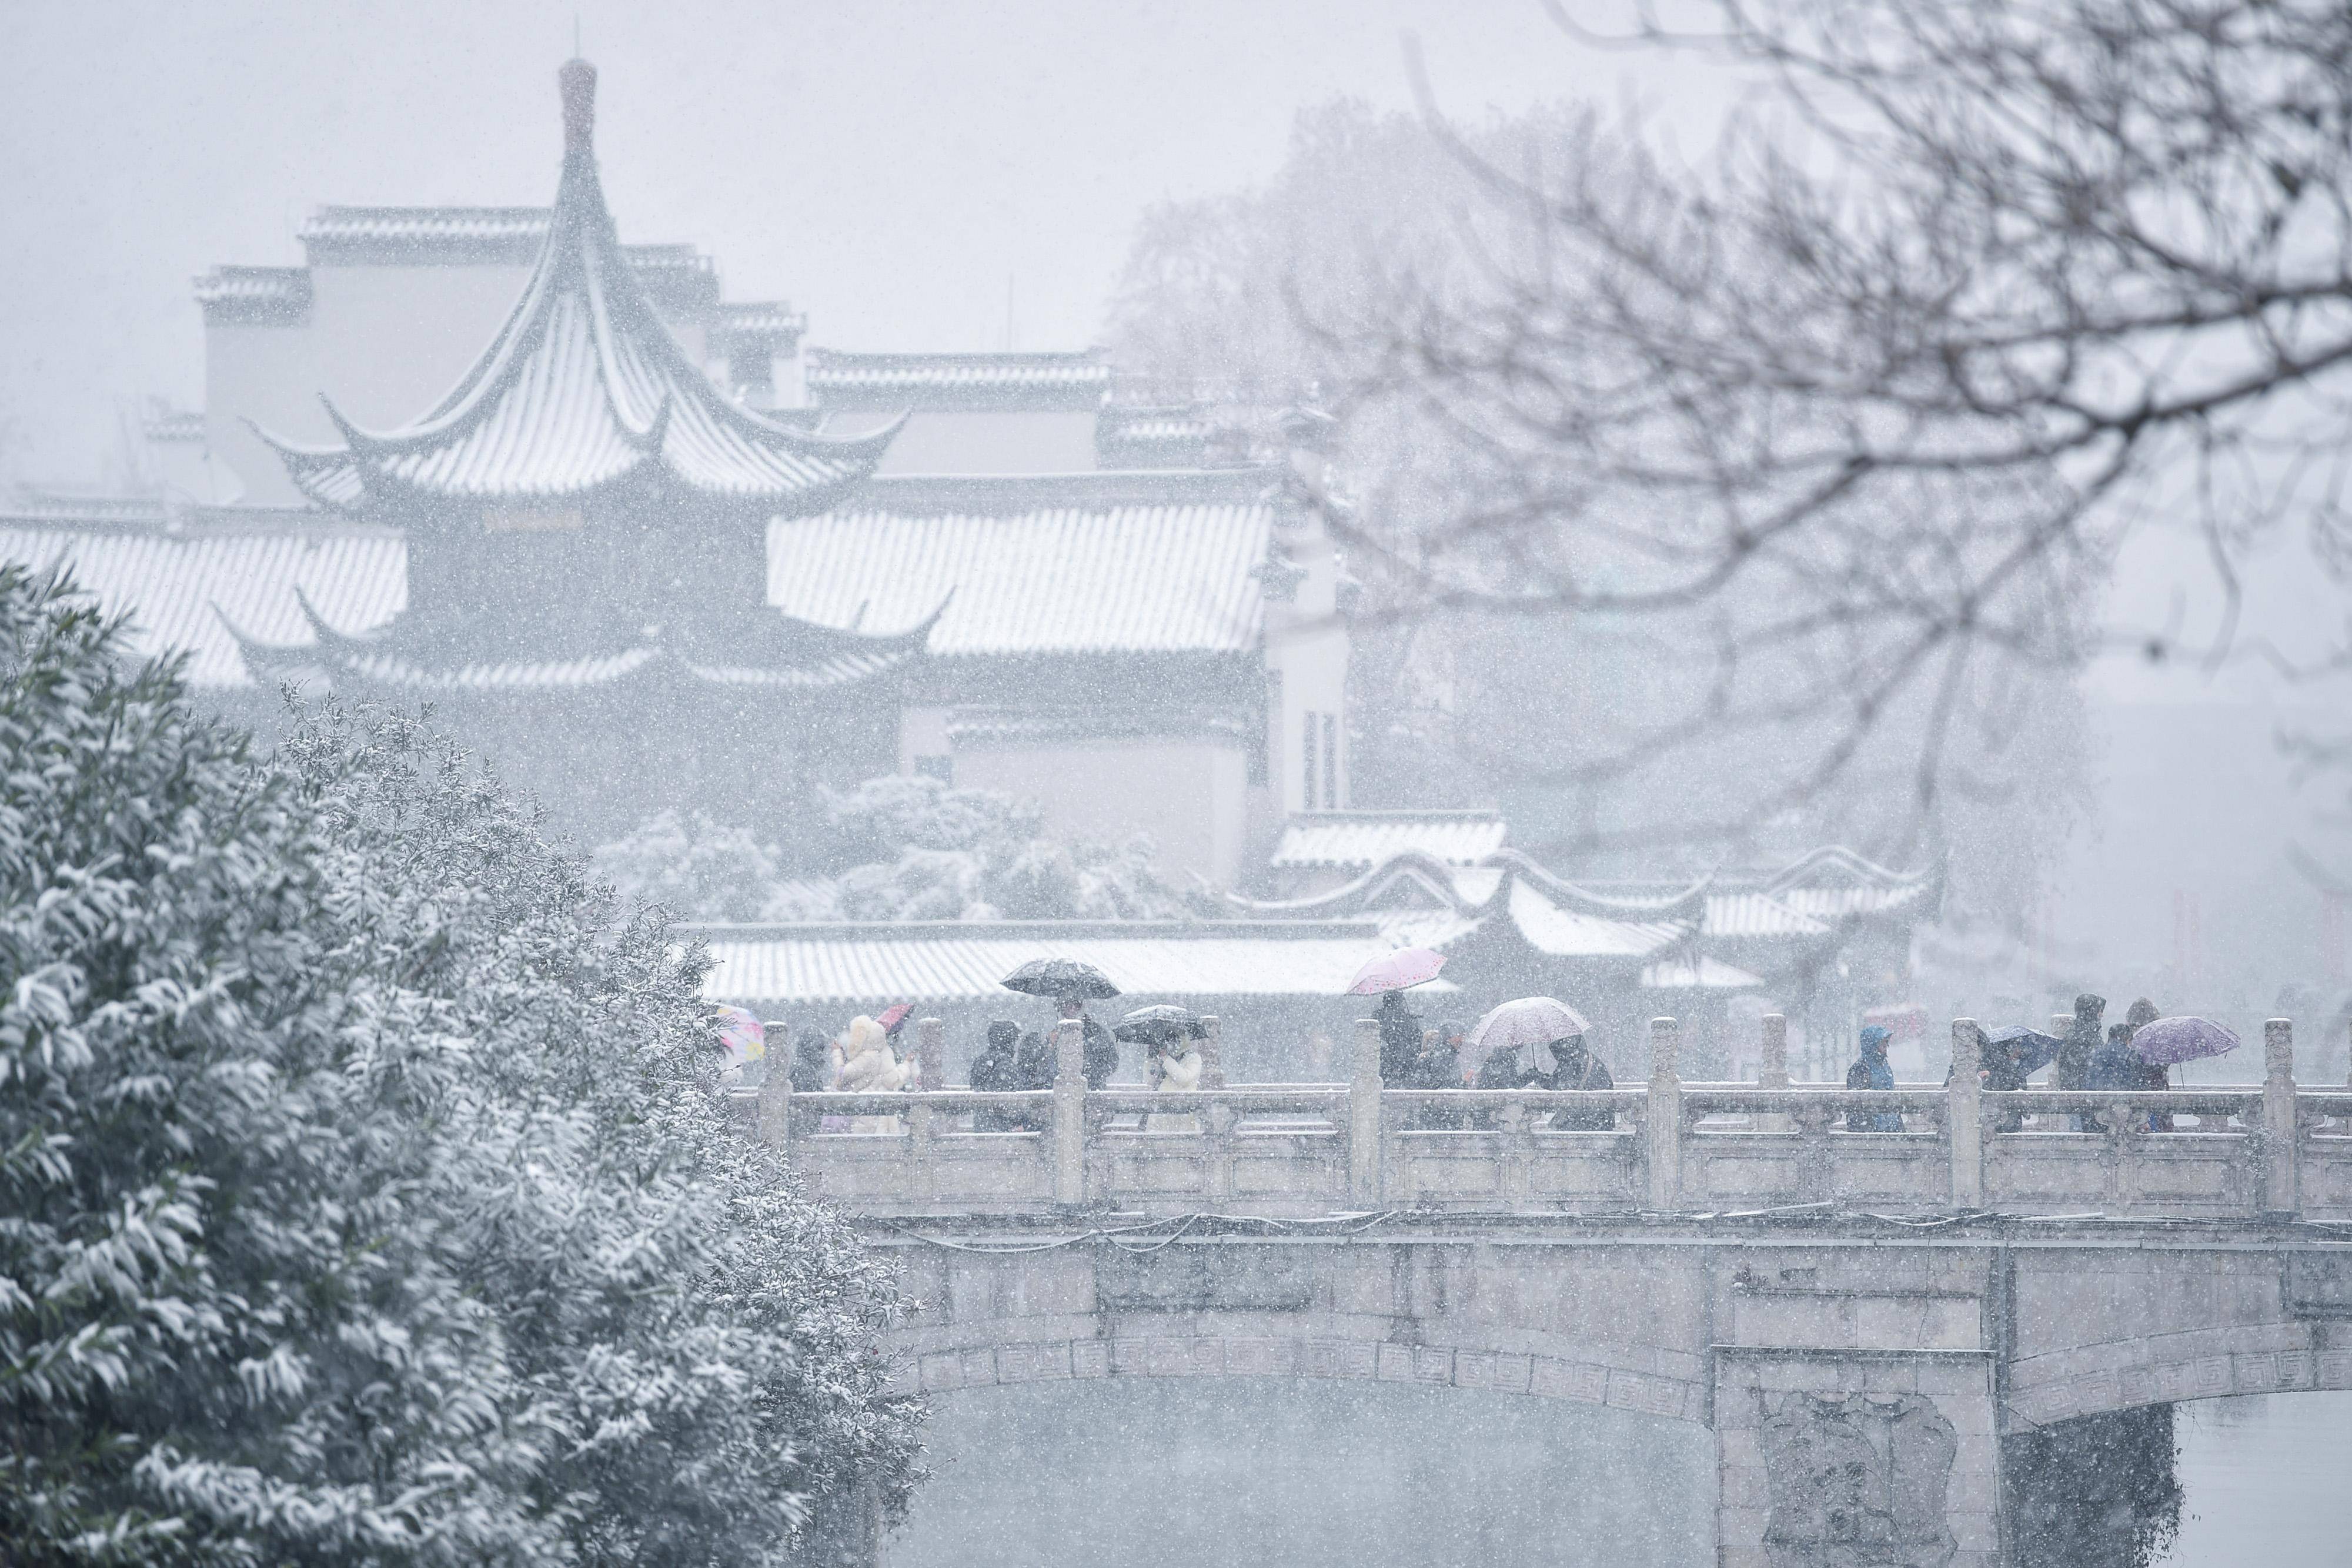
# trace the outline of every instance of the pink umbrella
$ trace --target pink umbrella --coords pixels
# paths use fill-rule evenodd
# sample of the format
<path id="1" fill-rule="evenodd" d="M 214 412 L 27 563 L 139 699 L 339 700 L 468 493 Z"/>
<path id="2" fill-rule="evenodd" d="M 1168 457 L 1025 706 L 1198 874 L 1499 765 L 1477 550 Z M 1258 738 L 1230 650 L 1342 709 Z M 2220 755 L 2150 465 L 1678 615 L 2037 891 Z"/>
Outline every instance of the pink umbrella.
<path id="1" fill-rule="evenodd" d="M 2184 1016 L 2158 1019 L 2141 1027 L 2132 1035 L 2132 1045 L 2144 1061 L 2152 1065 L 2167 1066 L 2225 1054 L 2238 1048 L 2241 1038 L 2224 1026 L 2200 1018 Z"/>
<path id="2" fill-rule="evenodd" d="M 1426 947 L 1403 947 L 1375 957 L 1361 968 L 1346 993 L 1351 995 L 1373 995 L 1407 988 L 1434 978 L 1446 961 L 1444 956 Z"/>
<path id="3" fill-rule="evenodd" d="M 736 1066 L 764 1057 L 764 1027 L 757 1016 L 741 1008 L 721 1005 L 712 1009 L 716 1016 L 713 1021 L 720 1043 L 726 1052 L 729 1064 Z"/>

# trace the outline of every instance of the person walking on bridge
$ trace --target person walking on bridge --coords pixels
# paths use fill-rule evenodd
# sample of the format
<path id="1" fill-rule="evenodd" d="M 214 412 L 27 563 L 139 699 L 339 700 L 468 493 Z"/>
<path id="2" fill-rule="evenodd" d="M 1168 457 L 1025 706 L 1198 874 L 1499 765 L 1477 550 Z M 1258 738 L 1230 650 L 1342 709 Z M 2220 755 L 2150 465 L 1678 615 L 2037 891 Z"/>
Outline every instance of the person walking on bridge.
<path id="1" fill-rule="evenodd" d="M 1860 1030 L 1858 1059 L 1849 1067 L 1844 1081 L 1846 1089 L 1892 1091 L 1895 1085 L 1887 1054 L 1892 1031 L 1884 1026 L 1870 1025 Z M 1903 1117 L 1897 1113 L 1853 1111 L 1847 1113 L 1846 1127 L 1849 1132 L 1903 1132 Z"/>
<path id="2" fill-rule="evenodd" d="M 1402 989 L 1384 992 L 1374 1016 L 1379 1027 L 1381 1079 L 1385 1087 L 1411 1088 L 1423 1047 L 1423 1019 L 1407 1008 Z"/>
<path id="3" fill-rule="evenodd" d="M 1118 1062 L 1118 1050 L 1108 1030 L 1086 1012 L 1083 999 L 1074 997 L 1064 997 L 1058 1000 L 1059 1019 L 1064 1021 L 1079 1021 L 1082 1025 L 1083 1049 L 1083 1072 L 1087 1087 L 1091 1092 L 1105 1089 Z"/>
<path id="4" fill-rule="evenodd" d="M 2079 1091 L 2087 1087 L 2090 1061 L 2104 1042 L 2103 1019 L 2105 998 L 2086 991 L 2074 998 L 2074 1019 L 2055 1057 L 2052 1086 L 2062 1091 Z M 2090 1118 L 2078 1114 L 2072 1118 L 2073 1130 L 2079 1132 L 2096 1131 Z"/>

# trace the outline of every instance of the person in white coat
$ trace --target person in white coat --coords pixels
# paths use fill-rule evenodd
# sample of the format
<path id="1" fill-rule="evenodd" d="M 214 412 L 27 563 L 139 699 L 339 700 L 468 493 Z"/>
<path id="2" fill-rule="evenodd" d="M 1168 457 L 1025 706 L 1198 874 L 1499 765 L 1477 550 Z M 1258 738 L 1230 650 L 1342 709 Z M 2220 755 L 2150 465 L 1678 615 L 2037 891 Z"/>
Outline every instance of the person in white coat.
<path id="1" fill-rule="evenodd" d="M 861 1015 L 853 1019 L 841 1043 L 841 1064 L 832 1087 L 842 1092 L 866 1093 L 898 1092 L 906 1086 L 911 1071 L 898 1060 L 882 1026 L 870 1017 Z M 901 1119 L 895 1115 L 863 1115 L 853 1118 L 851 1131 L 857 1133 L 895 1134 L 902 1130 Z"/>
<path id="2" fill-rule="evenodd" d="M 1148 1052 L 1146 1067 L 1156 1092 L 1183 1092 L 1200 1088 L 1203 1067 L 1202 1059 L 1186 1031 L 1176 1030 Z M 1201 1128 L 1192 1113 L 1154 1113 L 1146 1116 L 1143 1129 L 1148 1132 L 1197 1133 Z"/>

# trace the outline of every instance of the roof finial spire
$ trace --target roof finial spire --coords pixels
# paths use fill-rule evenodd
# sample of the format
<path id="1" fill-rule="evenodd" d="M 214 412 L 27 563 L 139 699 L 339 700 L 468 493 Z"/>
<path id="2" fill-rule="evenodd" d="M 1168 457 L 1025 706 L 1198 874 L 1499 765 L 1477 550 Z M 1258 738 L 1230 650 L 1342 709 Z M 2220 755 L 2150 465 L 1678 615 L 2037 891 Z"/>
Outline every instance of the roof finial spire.
<path id="1" fill-rule="evenodd" d="M 583 59 L 576 57 L 566 62 L 559 71 L 566 153 L 586 153 L 592 150 L 594 110 L 595 68 Z"/>

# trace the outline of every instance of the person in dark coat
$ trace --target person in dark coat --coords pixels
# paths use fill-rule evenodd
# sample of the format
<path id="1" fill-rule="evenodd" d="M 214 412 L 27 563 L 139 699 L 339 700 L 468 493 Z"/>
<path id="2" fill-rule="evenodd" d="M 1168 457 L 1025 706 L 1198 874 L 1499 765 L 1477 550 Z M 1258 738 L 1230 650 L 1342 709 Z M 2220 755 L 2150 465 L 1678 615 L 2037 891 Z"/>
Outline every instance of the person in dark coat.
<path id="1" fill-rule="evenodd" d="M 1086 1012 L 1083 999 L 1064 997 L 1058 1003 L 1061 1020 L 1081 1020 L 1083 1028 L 1083 1073 L 1088 1091 L 1098 1091 L 1106 1088 L 1118 1063 L 1118 1047 L 1108 1030 Z"/>
<path id="2" fill-rule="evenodd" d="M 2127 1023 L 2118 1023 L 2109 1028 L 2106 1039 L 2092 1057 L 2087 1069 L 2084 1088 L 2092 1090 L 2137 1090 L 2143 1087 L 2145 1064 L 2132 1044 L 2133 1027 Z M 2144 1120 L 2135 1117 L 2142 1130 L 2146 1130 Z"/>
<path id="3" fill-rule="evenodd" d="M 993 1020 L 987 1026 L 985 1048 L 972 1061 L 970 1076 L 971 1089 L 980 1092 L 1013 1092 L 1024 1089 L 1017 1056 L 1020 1033 L 1017 1024 L 1010 1020 Z M 984 1109 L 974 1113 L 974 1132 L 995 1132 L 1019 1130 L 1021 1125 L 1018 1117 L 1003 1110 Z"/>
<path id="4" fill-rule="evenodd" d="M 1895 1082 L 1887 1054 L 1892 1031 L 1882 1026 L 1869 1025 L 1860 1031 L 1858 1059 L 1848 1068 L 1843 1085 L 1850 1090 L 1893 1090 Z M 1846 1130 L 1852 1132 L 1903 1132 L 1903 1117 L 1897 1113 L 1876 1113 L 1857 1110 L 1847 1112 Z"/>
<path id="5" fill-rule="evenodd" d="M 2138 1088 L 2163 1092 L 2170 1087 L 2168 1069 L 2163 1065 L 2147 1061 L 2143 1058 L 2140 1061 Z M 2147 1024 L 2155 1021 L 2159 1015 L 2152 1002 L 2144 998 L 2134 1000 L 2126 1013 L 2126 1023 L 2133 1037 Z M 2152 1132 L 2171 1132 L 2176 1130 L 2173 1115 L 2168 1113 L 2152 1113 L 2148 1119 L 2148 1130 Z"/>
<path id="6" fill-rule="evenodd" d="M 1044 1035 L 1034 1030 L 1022 1034 L 1015 1054 L 1016 1088 L 1026 1092 L 1053 1089 L 1057 1070 L 1053 1050 Z"/>
<path id="7" fill-rule="evenodd" d="M 1984 1041 L 1979 1076 L 1982 1089 L 2005 1092 L 2027 1089 L 2029 1074 L 2023 1070 L 2025 1043 L 2022 1038 L 1997 1043 Z M 2025 1121 L 2021 1113 L 2009 1112 L 1998 1117 L 1992 1130 L 2002 1133 L 2022 1132 Z M 1951 1078 L 1948 1071 L 1948 1087 Z"/>
<path id="8" fill-rule="evenodd" d="M 790 1086 L 793 1093 L 815 1092 L 826 1090 L 831 1081 L 830 1042 L 820 1030 L 803 1027 L 795 1037 L 789 1072 Z"/>
<path id="9" fill-rule="evenodd" d="M 1589 1051 L 1584 1036 L 1578 1034 L 1553 1045 L 1557 1066 L 1550 1087 L 1563 1091 L 1599 1091 L 1614 1089 L 1613 1079 L 1605 1063 Z M 1613 1131 L 1616 1114 L 1612 1108 L 1579 1108 L 1555 1112 L 1551 1124 L 1555 1131 Z"/>
<path id="10" fill-rule="evenodd" d="M 2103 1043 L 2103 1017 L 2105 1000 L 2094 993 L 2082 993 L 2074 1000 L 2073 1020 L 2056 1055 L 2051 1086 L 2060 1090 L 2078 1091 L 2086 1088 L 2090 1060 Z M 2072 1119 L 2073 1130 L 2080 1132 L 2096 1131 L 2088 1118 L 2078 1114 Z"/>
<path id="11" fill-rule="evenodd" d="M 1408 1088 L 1423 1049 L 1423 1029 L 1421 1018 L 1407 1008 L 1401 989 L 1385 992 L 1373 1016 L 1378 1022 L 1380 1038 L 1380 1074 L 1384 1086 Z"/>
<path id="12" fill-rule="evenodd" d="M 1444 1026 L 1425 1032 L 1423 1049 L 1414 1061 L 1402 1087 L 1430 1091 L 1463 1089 L 1457 1055 Z M 1418 1130 L 1460 1130 L 1465 1123 L 1460 1110 L 1444 1106 L 1424 1106 L 1415 1110 L 1411 1124 Z"/>
<path id="13" fill-rule="evenodd" d="M 2091 1059 L 2104 1042 L 2103 1015 L 2106 1001 L 2094 993 L 2078 994 L 2074 1003 L 2074 1019 L 2055 1057 L 2053 1087 L 2062 1090 L 2077 1091 L 2088 1087 L 2087 1077 Z"/>

